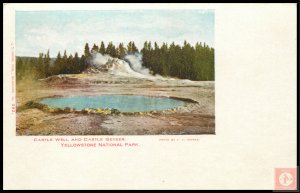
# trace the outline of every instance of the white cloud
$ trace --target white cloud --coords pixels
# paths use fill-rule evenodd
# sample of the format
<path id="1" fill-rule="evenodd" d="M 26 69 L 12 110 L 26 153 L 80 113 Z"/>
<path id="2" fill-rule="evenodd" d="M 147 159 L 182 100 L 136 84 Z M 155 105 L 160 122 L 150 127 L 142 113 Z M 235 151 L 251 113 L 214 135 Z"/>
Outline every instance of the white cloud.
<path id="1" fill-rule="evenodd" d="M 82 19 L 75 17 L 68 22 L 51 21 L 42 23 L 38 25 L 32 24 L 24 27 L 24 33 L 19 36 L 17 43 L 17 55 L 22 55 L 37 56 L 39 52 L 46 52 L 49 48 L 50 50 L 51 57 L 55 57 L 58 51 L 62 52 L 66 49 L 70 53 L 74 54 L 76 52 L 82 54 L 86 42 L 89 43 L 90 47 L 95 43 L 99 46 L 101 41 L 105 41 L 106 45 L 110 40 L 117 44 L 123 41 L 126 45 L 129 41 L 135 41 L 135 42 L 140 50 L 142 48 L 144 41 L 156 41 L 159 43 L 165 42 L 172 43 L 170 42 L 182 43 L 186 40 L 193 44 L 197 41 L 205 41 L 209 44 L 213 44 L 213 37 L 208 36 L 206 27 L 203 22 L 187 17 L 182 18 L 174 13 L 175 14 L 164 15 L 164 18 L 160 15 L 140 15 L 139 19 L 138 17 L 119 16 L 114 18 L 108 19 L 93 17 L 88 19 L 83 22 Z"/>

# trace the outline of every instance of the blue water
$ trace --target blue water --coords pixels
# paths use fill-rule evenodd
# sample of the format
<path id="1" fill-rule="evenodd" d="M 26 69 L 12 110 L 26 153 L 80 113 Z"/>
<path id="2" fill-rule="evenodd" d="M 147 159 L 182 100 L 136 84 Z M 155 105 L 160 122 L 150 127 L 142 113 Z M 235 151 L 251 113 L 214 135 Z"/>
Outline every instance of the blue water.
<path id="1" fill-rule="evenodd" d="M 122 112 L 137 112 L 158 111 L 173 108 L 180 106 L 185 106 L 186 102 L 179 100 L 169 98 L 157 97 L 144 96 L 126 95 L 103 95 L 101 96 L 76 96 L 60 98 L 50 98 L 42 99 L 39 103 L 45 104 L 51 107 L 62 108 L 68 107 L 73 108 L 80 110 L 86 108 L 113 108 L 117 109 Z"/>

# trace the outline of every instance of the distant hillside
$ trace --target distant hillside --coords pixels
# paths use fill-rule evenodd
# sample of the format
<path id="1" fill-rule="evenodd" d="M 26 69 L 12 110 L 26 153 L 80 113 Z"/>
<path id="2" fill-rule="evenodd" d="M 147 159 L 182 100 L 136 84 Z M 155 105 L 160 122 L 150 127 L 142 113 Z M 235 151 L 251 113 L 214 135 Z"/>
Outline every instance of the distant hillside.
<path id="1" fill-rule="evenodd" d="M 24 56 L 16 56 L 16 60 L 20 60 L 20 59 L 24 60 L 28 60 L 29 62 L 30 59 L 35 60 L 39 59 L 38 58 L 38 57 Z M 53 65 L 56 59 L 57 58 L 50 58 L 50 65 Z"/>

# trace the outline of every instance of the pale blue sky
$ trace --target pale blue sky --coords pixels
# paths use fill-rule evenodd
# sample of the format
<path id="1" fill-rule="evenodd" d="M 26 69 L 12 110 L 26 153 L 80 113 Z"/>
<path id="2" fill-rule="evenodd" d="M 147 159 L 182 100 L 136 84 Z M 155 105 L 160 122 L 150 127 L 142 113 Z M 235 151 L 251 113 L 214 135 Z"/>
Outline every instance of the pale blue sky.
<path id="1" fill-rule="evenodd" d="M 159 45 L 163 42 L 171 43 L 172 41 L 182 45 L 184 40 L 194 45 L 197 41 L 202 42 L 206 42 L 209 46 L 214 47 L 214 10 L 112 10 L 90 11 L 16 11 L 16 54 L 19 56 L 38 56 L 38 52 L 45 52 L 50 48 L 50 56 L 55 57 L 59 51 L 67 50 L 68 54 L 77 52 L 82 55 L 86 41 L 91 47 L 95 42 L 98 46 L 102 40 L 107 44 L 110 40 L 116 45 L 123 41 L 126 45 L 130 41 L 134 41 L 140 50 L 145 41 L 157 41 Z"/>

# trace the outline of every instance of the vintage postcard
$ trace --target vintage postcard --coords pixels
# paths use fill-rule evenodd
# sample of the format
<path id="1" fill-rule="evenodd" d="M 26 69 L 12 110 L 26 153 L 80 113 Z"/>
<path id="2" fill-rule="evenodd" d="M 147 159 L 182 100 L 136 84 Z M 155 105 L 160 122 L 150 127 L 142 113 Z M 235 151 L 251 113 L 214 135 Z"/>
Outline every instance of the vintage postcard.
<path id="1" fill-rule="evenodd" d="M 4 189 L 252 189 L 297 190 L 296 103 L 296 4 L 230 4 L 20 4 L 4 4 L 4 145 Z"/>
<path id="2" fill-rule="evenodd" d="M 17 120 L 16 135 L 156 135 L 215 134 L 214 91 L 214 10 L 91 10 L 55 11 L 15 11 L 16 65 L 16 116 Z"/>

